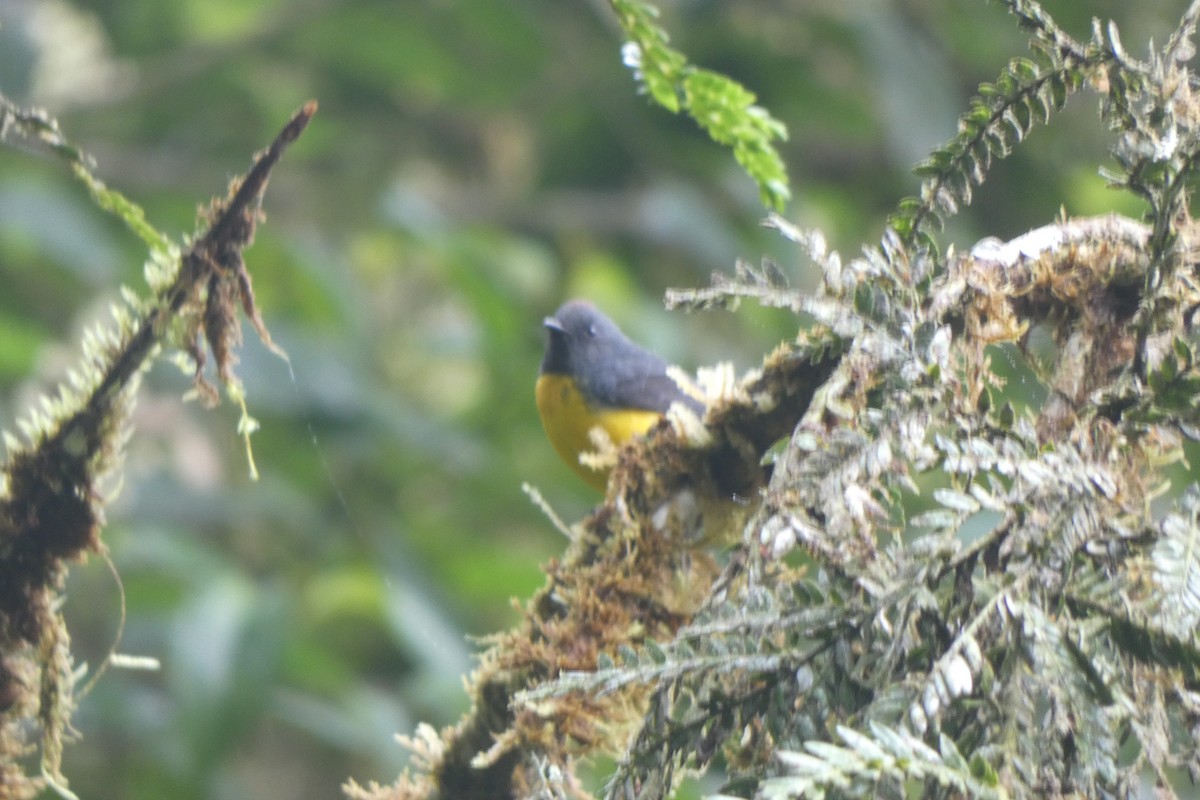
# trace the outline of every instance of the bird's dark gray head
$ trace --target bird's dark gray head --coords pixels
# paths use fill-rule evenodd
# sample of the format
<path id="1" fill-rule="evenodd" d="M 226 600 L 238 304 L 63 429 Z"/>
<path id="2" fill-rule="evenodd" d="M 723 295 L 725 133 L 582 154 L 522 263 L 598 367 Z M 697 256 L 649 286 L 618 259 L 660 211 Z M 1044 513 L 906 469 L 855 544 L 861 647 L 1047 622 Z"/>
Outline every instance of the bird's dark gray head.
<path id="1" fill-rule="evenodd" d="M 616 324 L 589 302 L 574 299 L 564 304 L 551 316 L 546 318 L 544 322 L 548 337 L 541 369 L 542 374 L 561 374 L 576 375 L 587 372 L 590 364 L 595 369 L 616 352 L 621 352 L 628 348 L 640 349 L 628 340 Z"/>
<path id="2" fill-rule="evenodd" d="M 616 324 L 589 302 L 574 300 L 566 303 L 544 321 L 548 336 L 540 374 L 564 375 L 571 377 L 589 405 L 595 407 L 666 411 L 672 402 L 682 402 L 701 414 L 703 405 L 684 393 L 668 374 L 666 362 L 628 339 Z"/>

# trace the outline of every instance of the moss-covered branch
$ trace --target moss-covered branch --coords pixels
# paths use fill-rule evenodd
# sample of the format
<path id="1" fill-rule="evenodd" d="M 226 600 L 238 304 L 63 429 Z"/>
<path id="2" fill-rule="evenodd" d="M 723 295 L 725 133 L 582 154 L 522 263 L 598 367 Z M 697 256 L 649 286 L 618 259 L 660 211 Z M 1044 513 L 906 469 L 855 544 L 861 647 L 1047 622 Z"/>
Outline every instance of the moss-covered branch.
<path id="1" fill-rule="evenodd" d="M 117 467 L 127 435 L 128 419 L 142 374 L 162 348 L 183 348 L 195 360 L 197 385 L 217 397 L 201 371 L 206 357 L 200 343 L 206 342 L 216 361 L 218 378 L 228 387 L 236 387 L 232 350 L 239 337 L 238 311 L 245 314 L 265 341 L 271 342 L 257 310 L 242 252 L 251 242 L 261 212 L 259 206 L 270 173 L 286 147 L 300 135 L 317 109 L 313 102 L 301 109 L 253 164 L 245 178 L 233 182 L 228 197 L 213 202 L 199 234 L 182 253 L 147 225 L 140 209 L 94 179 L 83 156 L 62 137 L 53 121 L 38 113 L 18 109 L 5 102 L 5 111 L 15 123 L 9 131 L 48 144 L 53 152 L 66 158 L 103 207 L 118 214 L 152 246 L 147 272 L 153 295 L 114 310 L 115 323 L 88 335 L 82 363 L 70 383 L 24 424 L 25 441 L 8 435 L 0 498 L 0 794 L 6 797 L 32 797 L 46 780 L 66 787 L 58 765 L 72 710 L 73 667 L 61 613 L 61 591 L 69 564 L 103 548 L 100 536 L 105 498 L 98 487 L 100 479 Z M 20 766 L 33 738 L 40 748 L 40 776 L 29 776 Z"/>

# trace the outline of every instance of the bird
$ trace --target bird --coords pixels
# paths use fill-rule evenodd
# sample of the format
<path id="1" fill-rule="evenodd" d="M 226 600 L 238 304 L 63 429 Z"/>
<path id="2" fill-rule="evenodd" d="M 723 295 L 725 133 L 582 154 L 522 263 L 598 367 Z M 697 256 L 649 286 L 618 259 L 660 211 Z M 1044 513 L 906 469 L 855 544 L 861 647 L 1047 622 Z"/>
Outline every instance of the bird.
<path id="1" fill-rule="evenodd" d="M 630 340 L 611 319 L 588 301 L 570 299 L 544 320 L 546 342 L 535 390 L 537 409 L 549 440 L 562 459 L 590 485 L 603 491 L 606 487 L 609 469 L 598 469 L 581 462 L 580 454 L 597 450 L 589 433 L 597 427 L 603 430 L 617 447 L 652 428 L 674 403 L 680 403 L 702 418 L 706 406 L 688 392 L 668 373 L 668 362 Z"/>

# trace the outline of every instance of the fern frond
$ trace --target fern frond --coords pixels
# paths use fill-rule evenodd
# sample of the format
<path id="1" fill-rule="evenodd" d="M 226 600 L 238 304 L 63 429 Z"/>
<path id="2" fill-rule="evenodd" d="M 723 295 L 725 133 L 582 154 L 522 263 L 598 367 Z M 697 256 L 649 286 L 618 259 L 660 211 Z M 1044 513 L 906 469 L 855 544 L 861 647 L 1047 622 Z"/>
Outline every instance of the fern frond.
<path id="1" fill-rule="evenodd" d="M 1120 752 L 1119 725 L 1127 709 L 1113 702 L 1112 687 L 1108 686 L 1084 630 L 1096 631 L 1094 625 L 1076 625 L 1067 620 L 1053 620 L 1038 605 L 1013 600 L 1005 608 L 1020 625 L 1021 638 L 1033 672 L 1020 682 L 1024 690 L 1046 705 L 1045 737 L 1024 742 L 1022 755 L 1035 763 L 1053 754 L 1072 765 L 1073 779 L 1085 796 L 1093 796 L 1115 790 L 1121 771 L 1118 767 Z"/>
<path id="2" fill-rule="evenodd" d="M 1088 50 L 1077 42 L 1058 25 L 1035 0 L 1003 0 L 1003 4 L 1012 16 L 1017 18 L 1021 28 L 1033 33 L 1037 40 L 1063 57 L 1082 62 L 1088 60 Z"/>
<path id="3" fill-rule="evenodd" d="M 805 742 L 803 751 L 779 751 L 778 756 L 784 775 L 764 780 L 758 796 L 765 800 L 818 799 L 828 796 L 870 798 L 889 795 L 904 796 L 904 784 L 908 781 L 930 782 L 961 795 L 979 798 L 1001 798 L 1006 796 L 992 767 L 978 756 L 968 760 L 949 737 L 943 736 L 938 740 L 939 749 L 935 750 L 906 731 L 872 723 L 868 734 L 841 725 L 835 731 L 842 744 L 819 741 Z"/>
<path id="4" fill-rule="evenodd" d="M 718 671 L 728 673 L 741 671 L 760 675 L 789 669 L 812 660 L 824 648 L 819 646 L 801 650 L 769 654 L 721 652 L 725 649 L 725 642 L 709 642 L 705 654 L 685 654 L 688 648 L 675 648 L 669 658 L 666 651 L 649 644 L 641 652 L 628 647 L 622 651 L 624 665 L 618 666 L 603 658 L 598 659 L 598 669 L 593 672 L 565 672 L 552 682 L 518 694 L 513 701 L 517 703 L 533 703 L 572 692 L 584 692 L 602 697 L 631 685 L 652 685 L 659 682 L 677 680 L 686 676 Z"/>
<path id="5" fill-rule="evenodd" d="M 1154 569 L 1153 576 L 1159 595 L 1160 606 L 1156 619 L 1159 626 L 1177 636 L 1185 637 L 1193 634 L 1200 622 L 1200 493 L 1194 484 L 1183 500 L 1181 512 L 1167 515 L 1160 524 L 1159 535 L 1151 554 Z"/>
<path id="6" fill-rule="evenodd" d="M 994 159 L 1004 159 L 1030 132 L 1036 124 L 1046 124 L 1053 112 L 1063 109 L 1068 97 L 1083 85 L 1086 72 L 1084 64 L 1061 57 L 1054 51 L 1041 50 L 1037 59 L 1017 58 L 1010 61 L 994 83 L 983 83 L 966 113 L 959 118 L 958 133 L 913 170 L 922 180 L 918 198 L 906 198 L 889 218 L 889 225 L 906 245 L 932 248 L 932 228 L 940 228 L 944 217 L 957 213 L 960 206 L 971 204 L 973 190 L 983 183 Z"/>
<path id="7" fill-rule="evenodd" d="M 828 650 L 830 637 L 859 623 L 862 611 L 854 604 L 832 604 L 816 585 L 802 582 L 773 591 L 756 591 L 734 603 L 722 603 L 698 613 L 693 623 L 680 630 L 672 641 L 664 644 L 647 639 L 638 649 L 627 645 L 618 648 L 617 658 L 601 653 L 594 671 L 564 672 L 557 678 L 515 695 L 516 704 L 533 704 L 579 692 L 603 697 L 632 685 L 665 686 L 685 679 L 698 686 L 706 674 L 766 676 L 775 673 L 791 673 Z"/>

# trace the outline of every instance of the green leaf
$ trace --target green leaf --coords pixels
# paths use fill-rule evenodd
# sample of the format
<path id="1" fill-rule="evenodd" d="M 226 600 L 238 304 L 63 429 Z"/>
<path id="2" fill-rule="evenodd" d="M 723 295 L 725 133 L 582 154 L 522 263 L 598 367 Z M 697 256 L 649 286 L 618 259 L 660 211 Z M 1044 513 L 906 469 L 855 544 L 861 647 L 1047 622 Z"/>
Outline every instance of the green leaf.
<path id="1" fill-rule="evenodd" d="M 685 110 L 714 141 L 731 148 L 736 160 L 757 185 L 764 205 L 780 211 L 791 197 L 786 167 L 773 142 L 787 139 L 787 127 L 755 103 L 755 94 L 726 75 L 689 65 L 685 56 L 668 46 L 669 36 L 657 23 L 658 11 L 653 5 L 638 0 L 613 0 L 613 5 L 628 41 L 623 49 L 624 59 L 645 91 L 655 102 L 673 113 Z"/>

